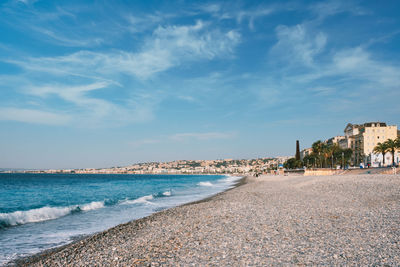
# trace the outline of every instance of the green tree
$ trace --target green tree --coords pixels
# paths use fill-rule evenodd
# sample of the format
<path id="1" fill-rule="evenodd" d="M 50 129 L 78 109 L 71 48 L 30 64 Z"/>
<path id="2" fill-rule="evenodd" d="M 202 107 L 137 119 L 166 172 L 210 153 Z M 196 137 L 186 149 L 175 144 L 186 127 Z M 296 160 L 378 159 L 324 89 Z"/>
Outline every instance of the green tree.
<path id="1" fill-rule="evenodd" d="M 374 147 L 373 152 L 378 154 L 382 154 L 383 158 L 383 165 L 385 165 L 385 155 L 388 150 L 388 148 L 387 144 L 383 143 L 380 143 L 380 142 Z"/>
<path id="2" fill-rule="evenodd" d="M 398 136 L 395 140 L 396 147 L 400 152 L 400 136 Z"/>
<path id="3" fill-rule="evenodd" d="M 399 136 L 395 139 L 396 147 L 396 148 L 400 149 L 400 136 Z"/>
<path id="4" fill-rule="evenodd" d="M 351 148 L 344 149 L 340 148 L 338 144 L 329 145 L 319 140 L 313 143 L 312 148 L 313 152 L 310 154 L 304 157 L 303 161 L 305 166 L 312 165 L 322 167 L 333 167 L 339 164 L 342 165 L 347 165 L 351 157 L 353 152 Z"/>
<path id="5" fill-rule="evenodd" d="M 296 158 L 292 158 L 288 159 L 283 165 L 284 165 L 284 168 L 288 169 L 292 169 L 301 168 L 302 166 L 302 162 L 299 160 L 294 159 Z"/>
<path id="6" fill-rule="evenodd" d="M 303 160 L 303 164 L 308 168 L 311 166 L 314 166 L 315 168 L 317 157 L 315 153 L 311 153 L 311 154 L 304 156 Z"/>
<path id="7" fill-rule="evenodd" d="M 321 168 L 322 166 L 322 155 L 324 148 L 324 144 L 320 139 L 312 144 L 312 148 L 313 152 L 316 156 L 316 158 L 318 161 L 320 165 Z M 316 164 L 317 166 L 319 165 L 317 164 Z"/>
<path id="8" fill-rule="evenodd" d="M 396 138 L 396 140 L 390 139 L 387 140 L 383 143 L 386 145 L 387 149 L 392 155 L 392 166 L 396 165 L 395 164 L 394 157 L 395 151 L 398 147 L 398 146 L 397 142 L 399 138 Z"/>
<path id="9" fill-rule="evenodd" d="M 346 148 L 348 149 L 343 149 L 343 151 L 341 152 L 343 152 L 345 164 L 347 165 L 351 158 L 353 154 L 353 150 L 350 148 Z"/>
<path id="10" fill-rule="evenodd" d="M 329 147 L 329 156 L 331 159 L 330 163 L 332 168 L 337 165 L 338 162 L 341 162 L 341 152 L 343 151 L 339 146 L 339 145 L 335 143 Z"/>

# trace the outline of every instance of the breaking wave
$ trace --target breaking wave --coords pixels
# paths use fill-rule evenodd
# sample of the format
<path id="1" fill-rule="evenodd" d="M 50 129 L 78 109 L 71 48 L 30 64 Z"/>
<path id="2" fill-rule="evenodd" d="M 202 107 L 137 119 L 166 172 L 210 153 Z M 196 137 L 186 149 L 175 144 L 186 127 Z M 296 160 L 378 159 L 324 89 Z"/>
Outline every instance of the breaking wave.
<path id="1" fill-rule="evenodd" d="M 205 186 L 210 187 L 214 186 L 212 183 L 207 181 L 208 182 L 200 182 L 196 185 L 202 186 Z"/>
<path id="2" fill-rule="evenodd" d="M 56 219 L 67 215 L 76 212 L 86 211 L 98 209 L 104 207 L 104 201 L 98 202 L 92 202 L 87 204 L 79 205 L 75 205 L 67 207 L 45 207 L 23 211 L 17 211 L 9 213 L 0 213 L 0 228 L 25 224 L 50 220 Z"/>
<path id="3" fill-rule="evenodd" d="M 244 177 L 240 176 L 235 176 L 225 175 L 227 176 L 223 176 L 225 177 L 221 179 L 218 181 L 225 182 L 231 183 L 236 182 L 242 178 Z"/>
<path id="4" fill-rule="evenodd" d="M 163 196 L 171 196 L 171 191 L 165 191 L 167 192 L 163 192 Z"/>
<path id="5" fill-rule="evenodd" d="M 150 201 L 156 198 L 168 197 L 172 195 L 172 192 L 170 191 L 164 191 L 166 192 L 161 192 L 157 194 L 148 195 L 135 199 L 131 200 L 127 199 L 120 202 L 120 204 L 124 205 L 131 204 L 154 204 Z"/>
<path id="6" fill-rule="evenodd" d="M 133 200 L 125 200 L 120 203 L 123 204 L 150 204 L 152 203 L 148 201 L 154 199 L 153 195 L 146 195 L 148 196 L 144 196 Z"/>

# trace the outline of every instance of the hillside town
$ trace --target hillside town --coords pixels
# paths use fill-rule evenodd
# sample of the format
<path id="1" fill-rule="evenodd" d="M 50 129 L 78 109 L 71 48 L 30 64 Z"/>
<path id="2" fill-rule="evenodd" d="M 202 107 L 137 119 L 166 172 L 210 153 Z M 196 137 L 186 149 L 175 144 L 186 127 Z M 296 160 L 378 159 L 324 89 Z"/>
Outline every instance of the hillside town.
<path id="1" fill-rule="evenodd" d="M 133 164 L 129 166 L 121 167 L 101 168 L 97 169 L 93 168 L 84 169 L 48 170 L 31 170 L 23 171 L 21 172 L 36 173 L 65 173 L 88 174 L 249 174 L 264 173 L 270 170 L 275 169 L 290 157 L 284 156 L 280 157 L 251 159 L 242 159 L 238 160 L 232 159 L 208 160 L 180 160 L 169 162 L 154 162 Z"/>
<path id="2" fill-rule="evenodd" d="M 168 162 L 158 162 L 138 163 L 122 167 L 98 168 L 68 169 L 30 170 L 16 171 L 26 173 L 65 173 L 88 174 L 249 174 L 253 175 L 272 172 L 276 169 L 285 167 L 286 169 L 299 168 L 344 168 L 345 166 L 364 167 L 381 167 L 395 165 L 399 165 L 400 159 L 400 147 L 395 148 L 392 152 L 389 147 L 384 146 L 385 142 L 392 140 L 399 142 L 400 138 L 400 131 L 396 125 L 388 125 L 384 122 L 368 122 L 361 124 L 356 124 L 348 123 L 344 130 L 344 135 L 340 135 L 324 140 L 315 142 L 312 147 L 304 149 L 300 151 L 297 143 L 295 159 L 291 156 L 269 157 L 253 159 L 229 159 L 207 160 L 179 160 Z M 14 169 L 1 172 L 16 172 Z M 381 143 L 382 149 L 376 149 Z"/>

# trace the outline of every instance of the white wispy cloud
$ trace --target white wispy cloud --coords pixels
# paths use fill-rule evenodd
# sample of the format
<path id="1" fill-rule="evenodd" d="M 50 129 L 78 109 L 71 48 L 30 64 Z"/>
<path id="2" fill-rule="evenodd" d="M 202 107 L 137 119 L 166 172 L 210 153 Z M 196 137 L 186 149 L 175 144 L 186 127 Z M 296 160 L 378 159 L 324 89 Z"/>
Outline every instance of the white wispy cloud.
<path id="1" fill-rule="evenodd" d="M 284 25 L 280 25 L 276 28 L 276 32 L 278 41 L 271 50 L 271 54 L 276 54 L 287 61 L 291 62 L 296 59 L 301 62 L 308 66 L 312 66 L 314 61 L 314 57 L 323 51 L 324 48 L 327 43 L 327 36 L 323 32 L 313 33 L 309 33 L 305 25 L 301 24 L 295 25 L 297 26 L 289 27 Z"/>
<path id="2" fill-rule="evenodd" d="M 83 107 L 87 110 L 91 110 L 97 117 L 102 117 L 107 115 L 113 111 L 111 110 L 117 110 L 117 107 L 111 103 L 102 99 L 98 99 L 93 97 L 88 97 L 87 94 L 92 91 L 106 88 L 109 84 L 105 82 L 98 82 L 93 84 L 78 86 L 52 85 L 46 85 L 38 87 L 34 87 L 28 88 L 27 93 L 33 95 L 38 96 L 44 98 L 50 95 L 56 95 L 64 100 L 72 103 L 78 106 Z"/>
<path id="3" fill-rule="evenodd" d="M 33 57 L 3 60 L 9 63 L 17 65 L 25 70 L 24 83 L 17 86 L 26 89 L 18 91 L 28 95 L 41 98 L 45 103 L 52 95 L 76 106 L 68 111 L 78 117 L 82 125 L 89 121 L 95 124 L 101 121 L 108 121 L 112 120 L 129 123 L 149 120 L 154 117 L 154 108 L 161 100 L 160 95 L 155 89 L 148 92 L 151 97 L 143 97 L 136 94 L 139 88 L 133 88 L 124 80 L 127 75 L 131 79 L 144 82 L 156 74 L 187 63 L 197 61 L 208 61 L 217 58 L 229 57 L 234 54 L 234 49 L 241 39 L 240 34 L 233 30 L 223 31 L 217 28 L 213 28 L 211 24 L 199 20 L 195 23 L 187 25 L 158 26 L 136 51 L 114 50 L 99 52 L 84 50 L 61 56 L 49 57 Z M 117 103 L 100 97 L 96 97 L 98 91 L 105 91 L 117 87 L 132 91 L 131 97 Z M 38 76 L 47 76 L 46 82 L 36 80 Z M 194 100 L 188 96 L 185 100 Z M 59 106 L 60 111 L 65 107 Z"/>
<path id="4" fill-rule="evenodd" d="M 233 52 L 234 47 L 240 42 L 240 35 L 238 32 L 231 30 L 225 32 L 215 29 L 210 29 L 210 27 L 199 20 L 195 25 L 179 26 L 158 27 L 153 33 L 151 37 L 147 39 L 139 52 L 114 51 L 106 53 L 93 52 L 89 51 L 81 51 L 65 56 L 53 57 L 30 58 L 27 60 L 8 60 L 10 62 L 32 71 L 41 71 L 56 74 L 64 75 L 66 74 L 80 76 L 84 75 L 89 76 L 107 75 L 108 77 L 118 75 L 122 73 L 133 75 L 141 79 L 146 79 L 155 74 L 189 61 L 204 60 L 211 60 L 214 58 L 229 55 Z"/>
<path id="5" fill-rule="evenodd" d="M 161 142 L 161 140 L 157 139 L 140 139 L 142 140 L 137 140 L 129 142 L 128 143 L 130 146 L 136 148 L 149 145 L 157 144 Z"/>
<path id="6" fill-rule="evenodd" d="M 381 61 L 373 58 L 369 52 L 360 47 L 356 47 L 356 48 L 341 50 L 334 55 L 332 64 L 326 73 L 330 74 L 331 71 L 333 75 L 338 74 L 351 76 L 351 78 L 372 82 L 381 86 L 382 89 L 389 88 L 398 88 L 400 83 L 400 66 L 392 64 L 394 63 Z"/>
<path id="7" fill-rule="evenodd" d="M 367 84 L 371 85 L 382 90 L 390 90 L 394 88 L 397 88 L 400 82 L 400 66 L 390 62 L 384 61 L 374 58 L 371 53 L 361 47 L 354 47 L 356 48 L 342 49 L 333 54 L 329 61 L 319 62 L 315 70 L 299 75 L 293 74 L 287 79 L 301 84 L 311 83 L 317 81 L 324 82 L 324 79 L 332 79 L 337 83 L 348 83 L 346 84 L 354 83 L 358 85 L 353 89 L 362 88 Z"/>
<path id="8" fill-rule="evenodd" d="M 355 1 L 334 0 L 325 1 L 314 3 L 309 6 L 309 9 L 316 15 L 318 20 L 323 20 L 331 16 L 342 13 L 350 13 L 354 15 L 365 15 L 371 13 L 369 11 L 359 5 L 357 5 Z"/>
<path id="9" fill-rule="evenodd" d="M 65 46 L 80 47 L 89 47 L 98 46 L 104 43 L 104 39 L 99 37 L 87 38 L 83 38 L 78 34 L 72 33 L 68 35 L 67 35 L 60 33 L 53 29 L 51 29 L 35 26 L 31 26 L 31 30 L 41 34 L 45 38 L 49 39 L 50 42 L 53 42 L 59 45 Z"/>
<path id="10" fill-rule="evenodd" d="M 294 27 L 278 26 L 277 31 L 278 42 L 270 49 L 270 59 L 280 59 L 288 62 L 281 68 L 277 68 L 265 81 L 268 85 L 269 90 L 260 90 L 260 95 L 272 92 L 276 89 L 280 90 L 275 101 L 280 102 L 302 101 L 307 102 L 314 97 L 325 97 L 323 102 L 315 100 L 324 109 L 338 110 L 339 106 L 346 109 L 362 108 L 360 105 L 373 105 L 378 101 L 383 101 L 388 95 L 392 98 L 400 97 L 400 66 L 394 62 L 380 59 L 362 45 L 351 48 L 331 49 L 326 53 L 328 35 L 306 24 L 300 24 Z M 341 105 L 337 103 L 346 103 Z"/>
<path id="11" fill-rule="evenodd" d="M 259 9 L 247 11 L 239 11 L 236 16 L 237 22 L 240 23 L 245 20 L 247 19 L 248 21 L 248 26 L 250 30 L 255 30 L 255 28 L 254 24 L 256 19 L 269 15 L 276 11 L 275 9 L 271 8 L 261 8 Z"/>
<path id="12" fill-rule="evenodd" d="M 207 3 L 209 4 L 204 4 L 197 7 L 198 9 L 208 13 L 216 13 L 220 11 L 221 9 L 221 5 L 218 3 Z"/>
<path id="13" fill-rule="evenodd" d="M 102 98 L 96 97 L 97 91 L 104 91 L 109 90 L 113 83 L 103 82 L 97 82 L 89 84 L 79 85 L 70 85 L 54 83 L 33 86 L 27 81 L 23 81 L 17 82 L 12 79 L 7 79 L 8 83 L 13 83 L 24 89 L 20 92 L 28 96 L 26 103 L 19 101 L 19 106 L 27 107 L 34 106 L 35 109 L 31 117 L 26 108 L 14 108 L 16 116 L 12 116 L 12 110 L 7 109 L 3 119 L 43 124 L 46 114 L 49 114 L 48 107 L 58 110 L 54 114 L 59 116 L 62 123 L 46 123 L 54 125 L 67 124 L 73 126 L 88 128 L 107 127 L 126 124 L 147 122 L 154 119 L 154 109 L 161 99 L 159 95 L 156 97 L 151 94 L 144 94 L 136 93 L 130 94 L 127 98 L 116 103 L 106 98 Z M 61 119 L 66 116 L 71 120 Z M 51 114 L 47 116 L 50 118 Z"/>
<path id="14" fill-rule="evenodd" d="M 165 24 L 165 22 L 178 16 L 178 13 L 167 13 L 155 12 L 155 13 L 143 15 L 129 13 L 123 17 L 128 23 L 129 24 L 122 26 L 125 28 L 130 32 L 136 34 L 134 33 L 139 33 L 147 31 L 152 30 L 161 24 Z"/>
<path id="15" fill-rule="evenodd" d="M 159 136 L 158 138 L 150 138 L 140 139 L 132 141 L 127 142 L 130 146 L 136 148 L 149 146 L 157 144 L 169 144 L 177 142 L 190 141 L 208 141 L 215 140 L 228 139 L 232 138 L 236 135 L 232 133 L 218 132 L 191 132 L 189 133 L 178 133 L 176 134 Z"/>
<path id="16" fill-rule="evenodd" d="M 255 21 L 260 18 L 270 15 L 279 10 L 284 5 L 276 5 L 267 7 L 265 6 L 258 6 L 257 8 L 249 9 L 244 8 L 239 5 L 235 4 L 231 5 L 222 5 L 218 3 L 210 3 L 208 4 L 204 4 L 197 6 L 197 9 L 203 12 L 211 14 L 215 18 L 219 20 L 235 20 L 238 24 L 247 23 L 249 29 L 253 31 L 255 30 Z"/>
<path id="17" fill-rule="evenodd" d="M 171 139 L 175 141 L 181 141 L 189 139 L 204 140 L 223 139 L 225 139 L 232 138 L 234 135 L 230 133 L 216 132 L 207 132 L 205 133 L 178 133 L 170 136 L 170 140 Z"/>
<path id="18" fill-rule="evenodd" d="M 308 91 L 314 94 L 321 95 L 330 95 L 336 91 L 335 88 L 331 87 L 323 86 L 318 86 L 316 87 L 308 88 Z"/>
<path id="19" fill-rule="evenodd" d="M 18 108 L 8 107 L 2 107 L 0 110 L 0 120 L 9 121 L 15 121 L 29 123 L 51 125 L 64 125 L 68 124 L 72 121 L 72 117 L 68 115 L 53 112 L 31 109 Z"/>
<path id="20" fill-rule="evenodd" d="M 39 0 L 15 0 L 15 2 L 19 3 L 17 2 L 23 3 L 27 5 L 30 5 L 38 1 Z"/>

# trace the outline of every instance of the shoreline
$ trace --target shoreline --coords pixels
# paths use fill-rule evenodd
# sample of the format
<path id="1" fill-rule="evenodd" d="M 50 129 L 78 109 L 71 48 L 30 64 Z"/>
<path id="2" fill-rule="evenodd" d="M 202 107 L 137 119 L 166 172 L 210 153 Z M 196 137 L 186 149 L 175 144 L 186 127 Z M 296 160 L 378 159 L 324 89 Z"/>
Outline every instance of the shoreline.
<path id="1" fill-rule="evenodd" d="M 63 250 L 73 246 L 83 241 L 87 241 L 92 238 L 94 238 L 98 235 L 104 234 L 116 228 L 125 226 L 136 223 L 139 224 L 146 222 L 147 220 L 151 220 L 155 217 L 160 213 L 168 212 L 168 210 L 178 208 L 184 206 L 188 206 L 201 203 L 210 201 L 214 198 L 226 192 L 234 189 L 245 184 L 249 176 L 237 176 L 241 177 L 232 187 L 225 190 L 214 195 L 207 197 L 203 199 L 190 202 L 156 212 L 149 215 L 145 217 L 129 221 L 104 230 L 105 231 L 97 232 L 92 234 L 84 235 L 79 236 L 75 238 L 69 243 L 42 251 L 35 254 L 21 257 L 11 261 L 5 264 L 4 266 L 29 266 L 33 264 L 37 263 L 46 258 Z M 226 176 L 235 176 L 233 175 L 223 175 Z"/>
<path id="2" fill-rule="evenodd" d="M 242 178 L 242 184 L 206 199 L 165 210 L 141 219 L 117 226 L 68 245 L 63 248 L 17 262 L 23 266 L 188 266 L 194 265 L 201 266 L 209 265 L 217 266 L 324 265 L 334 266 L 351 265 L 379 265 L 396 266 L 400 260 L 400 228 L 400 180 L 398 175 L 368 175 L 294 176 L 266 176 Z"/>

